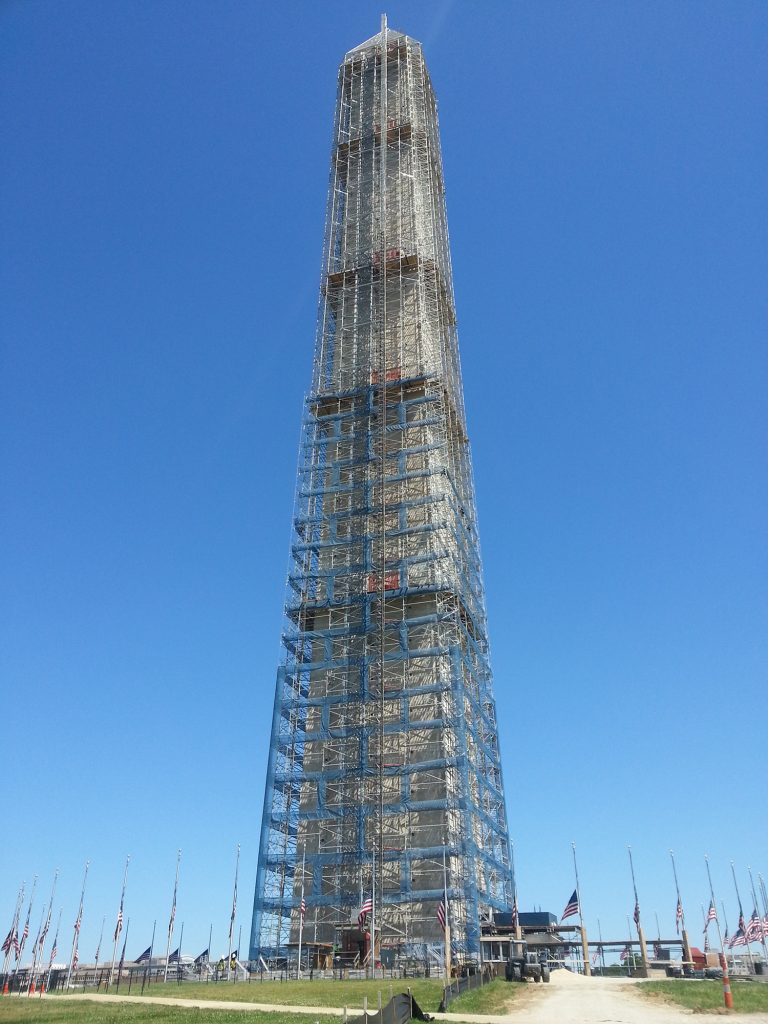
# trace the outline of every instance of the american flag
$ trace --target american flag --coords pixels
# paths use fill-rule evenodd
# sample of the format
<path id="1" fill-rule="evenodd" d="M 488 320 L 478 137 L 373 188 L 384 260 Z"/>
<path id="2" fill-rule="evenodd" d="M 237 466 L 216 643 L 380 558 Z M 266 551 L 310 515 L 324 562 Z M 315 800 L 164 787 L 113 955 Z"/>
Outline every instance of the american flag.
<path id="1" fill-rule="evenodd" d="M 762 936 L 762 924 L 755 908 L 754 910 L 746 930 L 746 938 L 747 942 L 758 941 Z"/>
<path id="2" fill-rule="evenodd" d="M 641 926 L 640 925 L 640 913 L 639 902 L 636 897 L 635 907 L 634 905 L 633 918 L 637 927 Z"/>
<path id="3" fill-rule="evenodd" d="M 54 938 L 54 940 L 50 955 L 50 961 L 52 965 L 57 955 L 57 934 Z"/>
<path id="4" fill-rule="evenodd" d="M 563 921 L 569 917 L 580 914 L 580 909 L 577 891 L 574 890 L 562 914 L 561 921 Z"/>
<path id="5" fill-rule="evenodd" d="M 237 884 L 238 886 L 237 869 L 236 872 L 233 896 L 233 903 L 232 907 L 229 931 L 229 939 L 231 943 L 236 915 L 237 899 Z M 238 848 L 238 864 L 239 862 L 239 846 Z"/>
<path id="6" fill-rule="evenodd" d="M 79 935 L 81 928 L 82 912 L 82 908 L 78 911 L 78 916 L 74 925 L 74 929 L 75 933 Z"/>
<path id="7" fill-rule="evenodd" d="M 704 935 L 704 952 L 706 953 L 710 951 L 710 945 L 709 940 L 708 933 L 705 928 Z"/>
<path id="8" fill-rule="evenodd" d="M 172 935 L 176 913 L 176 888 L 174 888 L 173 900 L 168 929 L 168 933 L 169 937 Z"/>
<path id="9" fill-rule="evenodd" d="M 77 942 L 75 945 L 72 961 L 72 971 L 76 972 L 79 964 L 79 952 Z"/>
<path id="10" fill-rule="evenodd" d="M 116 925 L 114 935 L 114 941 L 117 942 L 123 926 L 123 903 L 124 897 L 121 897 L 121 901 L 117 917 Z"/>
<path id="11" fill-rule="evenodd" d="M 519 915 L 518 906 L 517 895 L 515 894 L 513 902 L 512 913 L 512 927 L 517 928 L 519 924 Z"/>
<path id="12" fill-rule="evenodd" d="M 740 911 L 738 923 L 738 928 L 742 933 L 746 934 L 746 925 L 741 907 L 740 906 Z"/>
<path id="13" fill-rule="evenodd" d="M 372 896 L 368 896 L 363 902 L 358 915 L 358 924 L 360 928 L 363 928 L 366 922 L 368 914 L 372 912 L 373 908 L 373 901 Z"/>
<path id="14" fill-rule="evenodd" d="M 443 898 L 438 906 L 436 913 L 436 916 L 442 930 L 445 931 L 446 925 L 446 913 L 445 902 Z"/>
<path id="15" fill-rule="evenodd" d="M 6 937 L 3 943 L 1 948 L 3 953 L 8 954 L 10 950 L 14 943 L 15 929 L 14 925 Z"/>
<path id="16" fill-rule="evenodd" d="M 630 955 L 632 951 L 628 945 L 623 948 L 620 955 L 620 959 L 623 963 Z"/>
<path id="17" fill-rule="evenodd" d="M 300 906 L 300 917 L 303 922 L 306 914 L 306 902 L 304 897 L 302 895 Z"/>
<path id="18" fill-rule="evenodd" d="M 746 945 L 746 939 L 744 931 L 740 926 L 737 931 L 730 940 L 728 944 L 730 948 L 738 946 Z"/>
<path id="19" fill-rule="evenodd" d="M 680 931 L 680 924 L 683 918 L 683 910 L 681 900 L 679 896 L 678 898 L 676 909 L 676 930 L 679 935 Z"/>

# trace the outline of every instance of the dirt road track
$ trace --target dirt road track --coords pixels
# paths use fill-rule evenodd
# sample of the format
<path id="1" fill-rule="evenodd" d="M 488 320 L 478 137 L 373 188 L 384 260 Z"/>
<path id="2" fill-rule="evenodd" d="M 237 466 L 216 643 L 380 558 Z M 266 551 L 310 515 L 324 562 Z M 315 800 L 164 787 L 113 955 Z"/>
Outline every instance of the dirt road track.
<path id="1" fill-rule="evenodd" d="M 687 1010 L 647 1000 L 637 991 L 639 985 L 626 979 L 587 978 L 564 971 L 555 971 L 550 985 L 529 985 L 519 1002 L 506 1015 L 482 1015 L 463 1013 L 436 1014 L 438 1020 L 476 1024 L 680 1024 L 685 1021 L 689 1024 L 712 1024 L 721 1018 L 716 1015 L 693 1014 Z M 191 1006 L 208 1009 L 251 1011 L 258 1010 L 289 1012 L 300 1014 L 341 1017 L 341 1008 L 294 1006 L 192 999 L 186 1000 L 151 997 L 91 994 L 72 996 L 72 1000 L 83 999 L 98 1001 L 149 1003 L 170 1006 Z M 728 1024 L 768 1024 L 768 1014 L 732 1014 L 727 1015 Z M 51 998 L 71 998 L 56 996 Z"/>
<path id="2" fill-rule="evenodd" d="M 513 1009 L 504 1019 L 507 1024 L 679 1024 L 684 1021 L 693 1024 L 692 1018 L 703 1024 L 721 1019 L 716 1015 L 693 1015 L 691 1011 L 646 999 L 638 991 L 639 985 L 627 979 L 589 978 L 563 971 L 554 971 L 551 984 L 532 986 L 518 1009 Z M 728 1014 L 727 1020 L 736 1024 L 768 1024 L 768 1014 Z"/>

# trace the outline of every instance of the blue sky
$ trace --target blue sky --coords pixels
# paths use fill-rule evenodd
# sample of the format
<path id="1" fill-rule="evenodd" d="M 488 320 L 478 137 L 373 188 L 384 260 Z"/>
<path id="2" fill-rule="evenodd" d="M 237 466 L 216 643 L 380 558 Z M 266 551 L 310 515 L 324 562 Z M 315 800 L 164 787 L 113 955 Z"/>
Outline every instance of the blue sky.
<path id="1" fill-rule="evenodd" d="M 0 848 L 0 927 L 7 930 L 20 881 L 40 874 L 37 912 L 57 865 L 64 934 L 70 941 L 84 861 L 91 858 L 81 956 L 92 959 L 102 918 L 113 928 L 125 855 L 132 854 L 126 908 L 136 955 L 167 922 L 177 847 L 183 849 L 177 922 L 185 921 L 185 952 L 200 952 L 213 925 L 215 954 L 225 948 L 236 845 L 243 844 L 237 924 L 249 929 L 303 394 L 309 386 L 337 65 L 345 50 L 377 32 L 381 7 L 369 3 L 97 2 L 43 3 L 5 2 L 0 10 L 0 196 L 2 567 L 0 578 L 3 784 L 7 841 Z M 768 875 L 765 804 L 766 548 L 766 125 L 768 9 L 760 3 L 393 3 L 389 24 L 423 41 L 439 99 L 466 397 L 476 476 L 504 769 L 522 904 L 561 911 L 573 887 L 570 842 L 577 842 L 586 924 L 623 937 L 633 901 L 625 845 L 632 844 L 645 926 L 673 932 L 675 897 L 667 849 L 675 848 L 688 920 L 708 898 L 703 856 L 710 853 L 716 890 L 737 917 L 728 861 L 735 860 L 748 913 L 746 864 Z"/>

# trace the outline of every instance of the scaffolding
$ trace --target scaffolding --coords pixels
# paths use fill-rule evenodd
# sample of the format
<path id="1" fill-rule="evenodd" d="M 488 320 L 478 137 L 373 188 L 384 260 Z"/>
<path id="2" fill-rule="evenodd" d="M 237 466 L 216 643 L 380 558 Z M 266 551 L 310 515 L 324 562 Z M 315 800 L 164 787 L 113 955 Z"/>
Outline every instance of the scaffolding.
<path id="1" fill-rule="evenodd" d="M 456 956 L 480 956 L 480 923 L 512 905 L 509 843 L 489 656 L 470 452 L 463 403 L 436 102 L 420 43 L 385 26 L 381 33 L 346 54 L 339 75 L 313 377 L 304 417 L 283 634 L 284 655 L 277 677 L 250 946 L 250 958 L 279 955 L 296 942 L 303 899 L 305 941 L 335 944 L 344 929 L 355 928 L 362 901 L 372 898 L 377 952 L 423 957 L 445 938 L 436 913 L 443 896 L 443 859 L 445 855 L 451 935 Z"/>

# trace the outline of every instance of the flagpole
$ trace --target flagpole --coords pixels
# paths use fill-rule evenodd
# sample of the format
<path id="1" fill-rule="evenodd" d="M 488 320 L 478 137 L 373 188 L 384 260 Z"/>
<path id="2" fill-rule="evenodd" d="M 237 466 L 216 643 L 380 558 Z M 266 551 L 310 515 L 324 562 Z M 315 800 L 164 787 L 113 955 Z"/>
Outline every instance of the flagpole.
<path id="1" fill-rule="evenodd" d="M 182 921 L 180 932 L 180 936 L 178 949 L 177 970 L 177 975 L 181 981 L 182 967 L 182 948 L 183 940 L 184 922 Z"/>
<path id="2" fill-rule="evenodd" d="M 680 893 L 674 853 L 671 849 L 669 851 L 672 864 L 677 897 L 676 918 L 676 929 L 678 932 L 682 931 L 681 939 L 682 943 L 683 961 L 687 962 L 691 962 L 690 946 L 685 923 L 684 911 Z M 679 926 L 677 915 L 679 907 Z"/>
<path id="3" fill-rule="evenodd" d="M 765 960 L 768 964 L 768 949 L 766 946 L 766 934 L 763 921 L 759 911 L 759 905 L 755 888 L 754 880 L 751 867 L 747 866 L 750 879 L 750 884 L 753 897 L 754 913 L 758 914 L 759 936 L 759 941 L 762 946 Z"/>
<path id="4" fill-rule="evenodd" d="M 759 886 L 763 905 L 763 928 L 764 934 L 768 926 L 768 895 L 762 874 L 758 873 Z"/>
<path id="5" fill-rule="evenodd" d="M 58 937 L 62 915 L 63 908 L 60 908 L 54 940 L 50 953 L 49 968 L 45 987 L 47 992 L 50 986 L 50 981 L 54 956 L 54 953 L 57 952 Z"/>
<path id="6" fill-rule="evenodd" d="M 37 935 L 33 944 L 32 951 L 32 962 L 27 983 L 27 992 L 29 993 L 31 987 L 34 992 L 34 980 L 37 963 L 37 955 L 40 938 L 43 932 L 43 924 L 45 917 L 45 904 L 41 911 L 41 917 Z"/>
<path id="7" fill-rule="evenodd" d="M 512 876 L 513 896 L 513 919 L 512 924 L 515 929 L 515 937 L 518 941 L 522 939 L 521 927 L 519 921 L 519 909 L 518 894 L 516 880 L 516 874 L 514 850 L 514 842 L 510 842 L 510 849 Z"/>
<path id="8" fill-rule="evenodd" d="M 77 949 L 82 918 L 84 897 L 89 867 L 89 861 L 86 861 L 82 888 L 77 919 L 74 931 L 72 949 L 66 982 L 67 989 L 69 989 L 70 980 L 73 967 L 73 963 Z"/>
<path id="9" fill-rule="evenodd" d="M 600 946 L 600 952 L 601 968 L 603 976 L 605 971 L 605 959 L 603 943 L 602 936 L 600 919 L 598 917 L 598 931 Z"/>
<path id="10" fill-rule="evenodd" d="M 117 989 L 118 993 L 125 961 L 125 955 L 127 944 L 127 939 L 129 931 L 130 922 L 130 918 L 126 918 L 126 923 L 124 939 L 124 943 L 122 948 L 121 957 L 118 966 Z M 132 972 L 129 968 L 129 994 L 130 992 Z"/>
<path id="11" fill-rule="evenodd" d="M 627 846 L 628 850 L 632 877 L 633 889 L 635 897 L 635 907 L 634 914 L 640 946 L 640 955 L 645 969 L 647 970 L 648 964 L 647 945 L 643 928 L 642 929 L 640 910 L 635 877 L 631 846 Z"/>
<path id="12" fill-rule="evenodd" d="M 3 966 L 3 974 L 6 974 L 10 965 L 11 950 L 14 949 L 14 940 L 17 936 L 17 931 L 20 909 L 23 903 L 23 896 L 25 888 L 25 882 L 23 882 L 18 894 L 16 905 L 12 921 L 12 927 L 7 936 L 8 946 L 4 959 Z"/>
<path id="13" fill-rule="evenodd" d="M 227 969 L 227 981 L 231 976 L 231 964 L 232 942 L 233 930 L 236 913 L 237 889 L 239 867 L 240 847 L 238 843 L 237 850 L 235 877 L 233 895 L 233 903 L 229 931 L 229 943 Z"/>
<path id="14" fill-rule="evenodd" d="M 103 934 L 105 922 L 105 916 L 103 916 L 101 930 L 95 958 L 95 978 L 97 972 L 100 953 L 100 949 L 103 938 Z"/>
<path id="15" fill-rule="evenodd" d="M 166 958 L 164 976 L 164 983 L 167 983 L 168 967 L 168 957 L 170 952 L 170 948 L 174 927 L 179 869 L 181 850 L 179 849 L 177 853 L 177 857 L 171 916 L 169 922 L 167 941 Z"/>
<path id="16" fill-rule="evenodd" d="M 744 920 L 743 910 L 738 887 L 735 873 L 734 862 L 730 861 L 734 885 L 736 891 L 740 917 L 739 920 L 739 928 L 742 930 L 746 944 L 750 965 L 751 971 L 754 975 L 754 961 L 749 940 L 747 936 L 747 927 Z"/>
<path id="17" fill-rule="evenodd" d="M 632 947 L 633 942 L 629 914 L 626 918 L 629 939 L 627 947 L 628 975 L 629 977 L 631 974 L 631 970 L 634 969 L 634 953 Z M 629 964 L 631 958 L 632 966 L 630 969 Z"/>
<path id="18" fill-rule="evenodd" d="M 120 933 L 122 930 L 122 919 L 128 867 L 130 860 L 130 854 L 126 860 L 123 879 L 120 905 L 114 935 L 113 955 L 107 985 L 111 986 L 113 980 L 116 957 L 116 951 Z"/>
<path id="19" fill-rule="evenodd" d="M 572 850 L 576 884 L 576 889 L 578 905 L 579 919 L 582 947 L 582 956 L 584 963 L 584 972 L 586 976 L 591 976 L 591 966 L 589 959 L 587 936 L 583 923 L 582 910 L 582 904 L 580 892 L 580 886 L 576 856 L 576 847 L 575 842 L 572 842 Z"/>
<path id="20" fill-rule="evenodd" d="M 305 906 L 304 903 L 304 887 L 305 869 L 306 849 L 304 845 L 303 852 L 301 874 L 301 892 L 300 915 L 299 927 L 298 954 L 297 979 L 301 979 L 301 960 L 302 948 L 303 930 Z"/>
<path id="21" fill-rule="evenodd" d="M 153 922 L 153 929 L 151 942 L 149 952 L 149 956 L 147 966 L 144 973 L 144 981 L 142 985 L 142 991 L 143 993 L 145 983 L 147 983 L 147 969 L 149 973 L 149 984 L 151 984 L 152 976 L 152 964 L 154 945 L 156 930 L 156 918 Z"/>
<path id="22" fill-rule="evenodd" d="M 709 884 L 712 903 L 712 905 L 716 907 L 716 903 L 713 888 L 708 855 L 705 854 L 705 861 Z M 716 922 L 721 951 L 722 951 L 725 956 L 725 949 L 723 943 L 719 920 L 716 915 Z"/>
<path id="23" fill-rule="evenodd" d="M 369 964 L 371 971 L 371 978 L 375 978 L 375 935 L 376 913 L 376 902 L 375 887 L 376 877 L 375 873 L 376 855 L 376 840 L 374 836 L 372 843 L 371 890 L 371 900 L 372 904 L 371 911 L 371 943 L 369 951 Z"/>
<path id="24" fill-rule="evenodd" d="M 723 948 L 722 951 L 727 963 L 727 955 L 726 946 L 729 946 L 729 939 L 728 941 L 729 932 L 724 902 L 721 899 L 721 907 L 723 915 L 723 921 L 725 928 L 725 932 Z M 736 965 L 732 953 L 731 960 L 732 966 Z"/>
<path id="25" fill-rule="evenodd" d="M 576 888 L 579 911 L 579 922 L 581 927 L 583 922 L 582 917 L 582 913 L 579 878 L 576 856 L 576 849 L 575 842 L 572 842 L 572 851 L 575 875 Z"/>
<path id="26" fill-rule="evenodd" d="M 37 883 L 38 877 L 36 874 L 33 879 L 33 883 L 23 931 L 20 942 L 17 948 L 16 958 L 17 968 L 20 967 L 20 961 L 26 941 L 29 936 L 29 924 Z"/>
<path id="27" fill-rule="evenodd" d="M 52 906 L 55 894 L 59 869 L 55 870 L 48 907 L 47 915 L 44 910 L 45 922 L 41 927 L 36 943 L 36 947 L 33 951 L 33 959 L 32 980 L 34 980 L 34 970 L 39 956 L 41 967 L 42 968 L 43 959 L 42 955 L 45 941 L 50 925 L 52 910 Z"/>
<path id="28" fill-rule="evenodd" d="M 443 843 L 443 870 L 444 892 L 443 898 L 445 913 L 444 944 L 445 948 L 444 952 L 445 958 L 446 982 L 450 985 L 451 973 L 451 939 L 450 918 L 448 896 L 446 855 L 446 843 L 444 838 Z"/>

